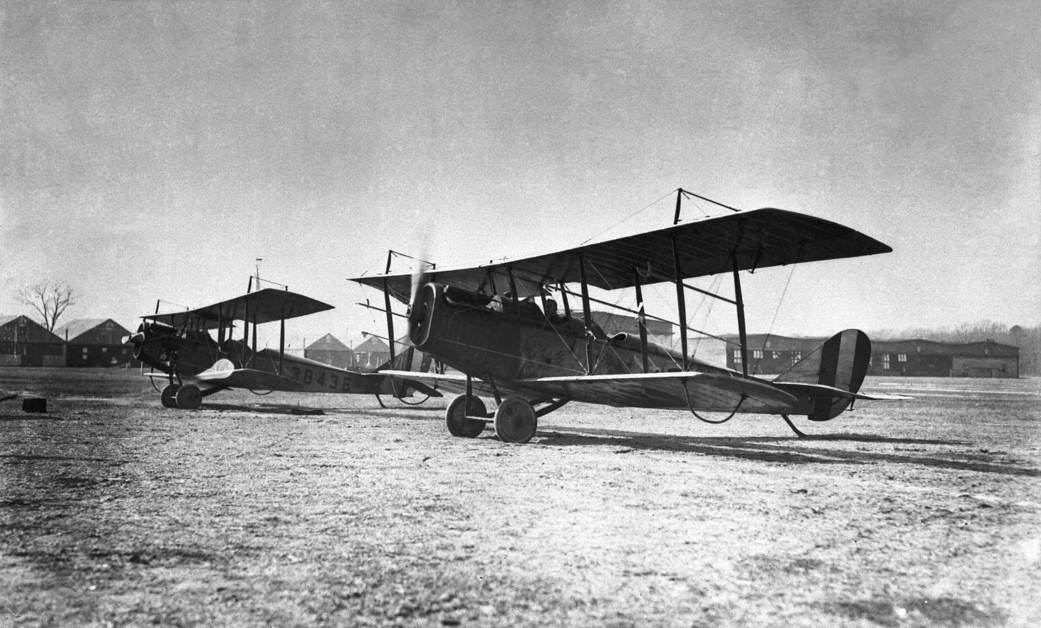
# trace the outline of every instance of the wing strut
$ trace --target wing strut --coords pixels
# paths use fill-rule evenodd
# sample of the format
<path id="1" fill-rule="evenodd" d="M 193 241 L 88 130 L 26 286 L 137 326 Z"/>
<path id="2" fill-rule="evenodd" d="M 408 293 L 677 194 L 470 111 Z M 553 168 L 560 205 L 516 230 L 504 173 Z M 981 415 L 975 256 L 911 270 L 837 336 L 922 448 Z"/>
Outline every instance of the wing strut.
<path id="1" fill-rule="evenodd" d="M 687 371 L 688 365 L 688 350 L 687 323 L 685 301 L 685 291 L 682 280 L 682 272 L 675 235 L 672 240 L 674 257 L 675 279 L 677 298 L 677 303 L 682 356 L 683 356 L 683 369 Z"/>
<path id="2" fill-rule="evenodd" d="M 634 269 L 634 284 L 638 310 L 637 319 L 639 329 L 641 353 L 642 364 L 644 373 L 649 371 L 647 340 L 647 332 L 645 311 L 642 293 L 642 289 L 638 269 Z"/>
<path id="3" fill-rule="evenodd" d="M 383 284 L 387 326 L 388 331 L 387 338 L 388 336 L 389 356 L 392 364 L 395 357 L 393 317 L 393 313 L 391 307 L 391 300 L 388 280 L 384 279 Z M 385 274 L 390 274 L 393 251 L 389 249 L 388 254 Z"/>
<path id="4" fill-rule="evenodd" d="M 568 299 L 568 293 L 564 286 L 562 282 L 558 284 L 562 299 L 562 303 L 564 308 L 565 318 L 571 318 L 571 311 Z"/>
<path id="5" fill-rule="evenodd" d="M 282 317 L 280 320 L 279 353 L 278 374 L 282 375 L 284 371 L 283 368 L 285 348 L 285 306 L 284 303 L 281 309 Z"/>
<path id="6" fill-rule="evenodd" d="M 578 256 L 580 275 L 584 326 L 588 334 L 592 329 L 591 321 L 592 322 L 590 302 L 587 279 L 583 255 L 579 252 Z M 587 338 L 585 346 L 586 360 L 586 370 L 587 374 L 592 374 L 592 348 Z"/>
<path id="7" fill-rule="evenodd" d="M 675 281 L 677 294 L 677 302 L 679 322 L 679 327 L 681 334 L 681 348 L 683 359 L 683 370 L 687 371 L 689 362 L 688 353 L 687 322 L 686 316 L 685 293 L 677 237 L 674 231 L 671 238 L 674 262 Z M 684 191 L 680 187 L 677 191 L 676 206 L 674 218 L 674 225 L 679 223 L 682 199 Z"/>
<path id="8" fill-rule="evenodd" d="M 732 255 L 733 263 L 733 273 L 738 326 L 739 330 L 740 351 L 743 374 L 747 376 L 748 371 L 747 340 L 744 307 L 740 279 L 736 253 Z"/>

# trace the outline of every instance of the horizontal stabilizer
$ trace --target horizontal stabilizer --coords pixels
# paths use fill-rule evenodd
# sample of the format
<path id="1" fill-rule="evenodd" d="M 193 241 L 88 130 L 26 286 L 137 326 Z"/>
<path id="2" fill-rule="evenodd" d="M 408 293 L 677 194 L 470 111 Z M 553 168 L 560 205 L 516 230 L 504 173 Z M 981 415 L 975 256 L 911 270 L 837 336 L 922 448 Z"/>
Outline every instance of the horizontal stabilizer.
<path id="1" fill-rule="evenodd" d="M 914 398 L 908 396 L 879 393 L 870 394 L 859 392 L 855 393 L 826 385 L 791 382 L 773 382 L 777 387 L 797 395 L 803 394 L 815 397 L 826 398 L 879 401 L 890 401 L 909 400 Z"/>
<path id="2" fill-rule="evenodd" d="M 799 409 L 793 413 L 804 414 L 811 420 L 824 421 L 835 417 L 842 413 L 854 399 L 861 398 L 856 395 L 866 375 L 870 358 L 871 345 L 867 335 L 856 329 L 847 329 L 831 337 L 774 380 L 774 384 L 782 388 L 787 387 L 800 397 Z"/>

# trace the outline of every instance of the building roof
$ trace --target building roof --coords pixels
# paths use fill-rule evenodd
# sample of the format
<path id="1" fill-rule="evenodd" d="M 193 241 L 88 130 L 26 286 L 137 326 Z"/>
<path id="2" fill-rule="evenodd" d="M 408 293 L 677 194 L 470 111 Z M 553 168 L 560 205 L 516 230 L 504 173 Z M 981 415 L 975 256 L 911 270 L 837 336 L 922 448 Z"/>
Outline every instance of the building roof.
<path id="1" fill-rule="evenodd" d="M 1013 358 L 1019 356 L 1019 348 L 1014 346 L 1006 345 L 989 340 L 965 343 L 951 343 L 920 339 L 910 339 L 906 340 L 872 340 L 872 348 L 874 352 L 902 353 L 923 353 L 949 355 L 967 357 L 1006 357 Z"/>
<path id="2" fill-rule="evenodd" d="M 354 353 L 389 353 L 389 347 L 385 342 L 378 338 L 370 335 L 364 341 L 354 348 Z"/>
<path id="3" fill-rule="evenodd" d="M 37 322 L 24 315 L 0 315 L 0 340 L 12 343 L 17 335 L 20 342 L 43 342 L 47 343 L 62 342 L 61 338 L 50 332 Z"/>
<path id="4" fill-rule="evenodd" d="M 56 329 L 54 333 L 64 340 L 66 339 L 71 343 L 101 345 L 120 344 L 122 337 L 129 335 L 130 331 L 111 318 L 85 318 L 72 320 L 65 325 Z"/>
<path id="5" fill-rule="evenodd" d="M 348 352 L 350 349 L 343 343 L 330 333 L 328 333 L 323 336 L 306 347 L 307 351 L 327 351 Z"/>

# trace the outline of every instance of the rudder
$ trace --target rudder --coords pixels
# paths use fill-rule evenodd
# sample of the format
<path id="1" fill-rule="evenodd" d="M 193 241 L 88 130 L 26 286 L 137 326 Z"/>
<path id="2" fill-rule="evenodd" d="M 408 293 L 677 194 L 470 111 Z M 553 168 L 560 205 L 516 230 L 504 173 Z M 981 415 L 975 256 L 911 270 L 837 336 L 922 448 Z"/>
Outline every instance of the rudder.
<path id="1" fill-rule="evenodd" d="M 866 333 L 857 329 L 848 329 L 834 335 L 774 381 L 781 383 L 786 382 L 817 384 L 854 393 L 859 391 L 867 372 L 871 354 L 871 345 Z M 810 420 L 825 421 L 835 417 L 846 409 L 851 402 L 850 398 L 820 395 L 811 395 L 807 415 Z"/>

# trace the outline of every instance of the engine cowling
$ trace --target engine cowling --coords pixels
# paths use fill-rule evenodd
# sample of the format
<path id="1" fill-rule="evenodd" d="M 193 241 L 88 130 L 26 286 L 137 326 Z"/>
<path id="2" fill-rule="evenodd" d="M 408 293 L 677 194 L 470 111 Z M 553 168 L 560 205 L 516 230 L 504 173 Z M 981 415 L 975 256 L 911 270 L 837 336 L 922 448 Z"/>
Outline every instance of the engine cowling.
<path id="1" fill-rule="evenodd" d="M 409 337 L 417 349 L 434 355 L 453 368 L 483 377 L 513 379 L 518 376 L 520 361 L 520 329 L 508 307 L 498 312 L 491 297 L 444 286 L 436 283 L 427 283 L 417 293 L 409 314 Z"/>

